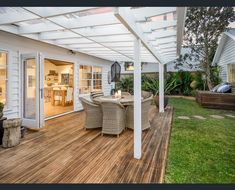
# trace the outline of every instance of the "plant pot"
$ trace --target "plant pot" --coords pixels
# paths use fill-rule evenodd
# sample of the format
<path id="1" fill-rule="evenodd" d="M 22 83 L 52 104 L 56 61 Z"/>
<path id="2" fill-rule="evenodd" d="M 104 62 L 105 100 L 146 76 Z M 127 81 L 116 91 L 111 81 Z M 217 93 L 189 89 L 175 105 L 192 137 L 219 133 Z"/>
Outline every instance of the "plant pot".
<path id="1" fill-rule="evenodd" d="M 159 108 L 159 96 L 154 96 L 154 101 L 157 108 Z M 164 107 L 165 109 L 168 104 L 168 97 L 166 96 L 164 96 Z"/>
<path id="2" fill-rule="evenodd" d="M 3 112 L 0 112 L 0 120 L 3 116 Z"/>

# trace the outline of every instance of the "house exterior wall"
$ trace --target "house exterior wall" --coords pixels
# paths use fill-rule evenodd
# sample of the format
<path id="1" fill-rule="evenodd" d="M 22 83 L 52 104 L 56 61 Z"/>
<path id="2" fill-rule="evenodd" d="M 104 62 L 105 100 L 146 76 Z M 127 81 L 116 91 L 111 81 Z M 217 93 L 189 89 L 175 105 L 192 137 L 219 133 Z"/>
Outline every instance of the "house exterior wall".
<path id="1" fill-rule="evenodd" d="M 194 65 L 194 67 L 193 68 L 189 68 L 187 65 L 179 66 L 179 69 L 176 69 L 175 66 L 176 63 L 173 61 L 169 63 L 166 64 L 166 68 L 165 68 L 167 72 L 178 72 L 180 70 L 192 72 L 198 71 L 199 69 L 195 67 L 200 63 L 197 61 L 198 62 L 187 60 L 188 63 Z M 155 63 L 149 63 L 143 64 L 142 71 L 142 73 L 158 73 L 159 71 L 159 66 L 157 62 Z M 125 68 L 124 63 L 125 62 L 121 63 L 121 73 L 122 75 L 133 74 L 133 71 L 126 71 Z M 183 54 L 183 55 L 190 52 L 190 48 L 182 48 L 181 50 L 181 54 Z"/>
<path id="2" fill-rule="evenodd" d="M 74 63 L 74 101 L 74 109 L 75 111 L 83 109 L 80 103 L 78 99 L 79 95 L 79 65 L 85 65 L 98 66 L 102 67 L 102 87 L 105 95 L 110 94 L 111 84 L 108 84 L 108 71 L 110 71 L 110 67 L 112 62 L 102 59 L 91 56 L 81 53 L 76 53 L 76 55 L 70 55 L 67 49 L 37 41 L 22 37 L 6 32 L 0 31 L 0 50 L 8 51 L 8 72 L 7 101 L 7 105 L 4 109 L 4 116 L 10 118 L 21 117 L 22 101 L 22 92 L 21 85 L 22 87 L 21 70 L 21 54 L 31 53 L 35 53 L 40 52 L 44 58 L 54 59 L 61 60 Z"/>
<path id="3" fill-rule="evenodd" d="M 145 63 L 147 64 L 143 64 L 142 69 L 142 71 L 140 72 L 145 73 L 154 73 L 159 71 L 158 66 L 159 68 L 158 63 Z M 123 62 L 120 63 L 121 67 L 121 74 L 133 74 L 134 71 L 126 71 L 125 68 L 125 63 Z"/>
<path id="4" fill-rule="evenodd" d="M 235 41 L 232 39 L 228 37 L 226 40 L 220 56 L 218 60 L 217 65 L 220 66 L 221 70 L 220 71 L 220 76 L 223 82 L 227 82 L 228 81 L 227 70 L 227 65 L 230 64 L 235 64 L 235 52 L 234 54 L 235 46 Z"/>

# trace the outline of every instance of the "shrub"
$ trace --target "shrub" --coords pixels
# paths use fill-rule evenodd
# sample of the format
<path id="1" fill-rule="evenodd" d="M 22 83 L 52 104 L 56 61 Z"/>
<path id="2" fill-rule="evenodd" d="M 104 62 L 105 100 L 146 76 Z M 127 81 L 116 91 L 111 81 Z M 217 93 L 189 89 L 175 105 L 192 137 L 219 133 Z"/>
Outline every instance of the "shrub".
<path id="1" fill-rule="evenodd" d="M 122 78 L 118 83 L 117 81 L 117 90 L 119 90 L 131 93 L 132 95 L 134 91 L 133 90 L 133 77 L 126 77 Z"/>
<path id="2" fill-rule="evenodd" d="M 2 112 L 4 108 L 4 104 L 1 102 L 0 103 L 0 112 Z"/>

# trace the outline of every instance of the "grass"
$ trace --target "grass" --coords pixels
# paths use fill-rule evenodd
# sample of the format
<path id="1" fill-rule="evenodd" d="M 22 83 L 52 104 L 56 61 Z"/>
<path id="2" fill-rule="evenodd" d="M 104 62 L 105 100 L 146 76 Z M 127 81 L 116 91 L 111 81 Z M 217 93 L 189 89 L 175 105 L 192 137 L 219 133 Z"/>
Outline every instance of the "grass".
<path id="1" fill-rule="evenodd" d="M 235 183 L 235 118 L 230 118 L 224 115 L 229 114 L 235 115 L 235 111 L 231 111 L 207 109 L 201 107 L 193 100 L 188 100 L 180 98 L 170 98 L 169 102 L 175 109 L 172 127 L 167 164 L 165 179 L 165 183 Z M 215 119 L 210 117 L 211 114 L 222 115 L 226 118 L 223 119 Z M 201 120 L 193 118 L 192 115 L 200 115 L 208 119 L 205 120 Z M 191 120 L 182 120 L 177 118 L 177 116 L 189 116 Z"/>

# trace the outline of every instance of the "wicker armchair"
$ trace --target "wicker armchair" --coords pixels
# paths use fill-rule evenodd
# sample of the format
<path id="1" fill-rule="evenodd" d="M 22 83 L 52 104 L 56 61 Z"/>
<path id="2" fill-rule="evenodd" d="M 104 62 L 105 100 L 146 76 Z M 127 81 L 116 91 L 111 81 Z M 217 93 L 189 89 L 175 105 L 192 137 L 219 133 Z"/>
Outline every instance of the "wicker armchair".
<path id="1" fill-rule="evenodd" d="M 142 131 L 143 130 L 147 129 L 151 127 L 149 121 L 148 116 L 149 116 L 148 112 L 149 114 L 149 109 L 150 109 L 153 96 L 150 96 L 150 97 L 143 100 L 142 99 L 141 112 L 142 127 Z M 127 111 L 126 126 L 127 128 L 134 129 L 134 105 L 130 105 L 127 107 Z"/>
<path id="2" fill-rule="evenodd" d="M 121 95 L 124 96 L 129 96 L 132 95 L 128 92 L 121 92 Z"/>
<path id="3" fill-rule="evenodd" d="M 93 103 L 82 97 L 79 98 L 82 104 L 86 114 L 86 118 L 85 129 L 91 129 L 98 128 L 102 127 L 102 111 L 100 105 L 97 105 Z"/>
<path id="4" fill-rule="evenodd" d="M 94 91 L 90 93 L 90 98 L 93 102 L 94 98 L 104 96 L 104 93 L 101 91 Z"/>
<path id="5" fill-rule="evenodd" d="M 141 95 L 144 99 L 148 98 L 153 94 L 151 92 L 145 91 L 141 91 Z"/>
<path id="6" fill-rule="evenodd" d="M 105 134 L 110 134 L 117 135 L 118 138 L 119 136 L 119 135 L 125 128 L 125 124 L 126 110 L 124 106 L 122 105 L 117 101 L 110 101 L 106 100 L 108 101 L 102 101 L 101 105 L 103 114 L 103 120 L 102 131 L 102 135 Z"/>

